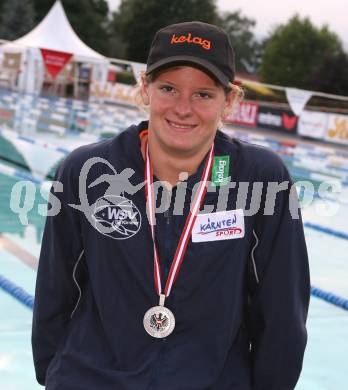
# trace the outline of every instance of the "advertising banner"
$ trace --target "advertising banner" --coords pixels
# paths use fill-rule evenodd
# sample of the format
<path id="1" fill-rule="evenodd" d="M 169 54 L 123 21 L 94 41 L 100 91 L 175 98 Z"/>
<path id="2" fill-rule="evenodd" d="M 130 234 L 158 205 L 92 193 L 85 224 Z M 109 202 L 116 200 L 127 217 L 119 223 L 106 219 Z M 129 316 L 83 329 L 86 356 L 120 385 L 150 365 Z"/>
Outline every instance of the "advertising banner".
<path id="1" fill-rule="evenodd" d="M 14 110 L 10 110 L 5 108 L 0 107 L 0 124 L 5 124 L 11 127 L 13 126 L 14 116 Z"/>
<path id="2" fill-rule="evenodd" d="M 79 79 L 83 80 L 90 81 L 91 77 L 91 70 L 90 68 L 80 67 L 79 70 Z"/>
<path id="3" fill-rule="evenodd" d="M 335 114 L 330 114 L 329 117 L 327 130 L 325 136 L 325 138 L 327 141 L 340 143 L 348 145 L 348 116 Z"/>
<path id="4" fill-rule="evenodd" d="M 69 53 L 56 51 L 45 49 L 40 49 L 47 72 L 51 75 L 52 79 L 55 80 L 55 79 L 60 72 L 69 61 L 73 55 L 73 54 Z"/>
<path id="5" fill-rule="evenodd" d="M 107 81 L 113 84 L 116 83 L 117 78 L 117 74 L 115 70 L 108 70 L 108 72 Z"/>
<path id="6" fill-rule="evenodd" d="M 100 101 L 101 100 L 106 102 L 127 103 L 125 104 L 135 105 L 134 94 L 136 87 L 124 84 L 107 82 L 106 85 L 101 85 L 95 81 L 91 86 L 90 93 L 90 98 L 93 102 L 95 99 Z"/>
<path id="7" fill-rule="evenodd" d="M 10 69 L 15 71 L 19 71 L 21 66 L 21 60 L 22 56 L 21 53 L 9 53 L 5 52 L 4 54 L 2 66 L 3 68 Z"/>
<path id="8" fill-rule="evenodd" d="M 233 111 L 233 113 L 224 119 L 224 123 L 231 123 L 245 126 L 256 127 L 257 121 L 257 117 L 259 104 L 251 102 L 242 102 L 237 105 Z"/>
<path id="9" fill-rule="evenodd" d="M 280 131 L 293 134 L 297 132 L 298 116 L 294 115 L 292 111 L 284 109 L 271 107 L 259 106 L 258 113 L 257 122 L 257 126 L 261 128 Z"/>
<path id="10" fill-rule="evenodd" d="M 299 119 L 298 126 L 298 135 L 305 136 L 318 139 L 324 139 L 327 128 L 328 121 L 329 115 L 326 113 L 307 111 L 303 111 Z"/>

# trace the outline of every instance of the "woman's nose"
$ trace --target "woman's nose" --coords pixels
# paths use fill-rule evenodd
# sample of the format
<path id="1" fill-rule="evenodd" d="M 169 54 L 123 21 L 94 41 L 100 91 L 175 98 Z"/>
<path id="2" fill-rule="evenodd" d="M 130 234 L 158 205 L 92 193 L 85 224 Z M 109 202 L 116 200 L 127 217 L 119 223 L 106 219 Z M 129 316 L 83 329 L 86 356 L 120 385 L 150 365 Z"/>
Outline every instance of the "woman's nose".
<path id="1" fill-rule="evenodd" d="M 191 115 L 192 113 L 192 103 L 189 96 L 180 95 L 177 99 L 176 101 L 175 108 L 175 113 L 180 117 L 187 117 Z"/>

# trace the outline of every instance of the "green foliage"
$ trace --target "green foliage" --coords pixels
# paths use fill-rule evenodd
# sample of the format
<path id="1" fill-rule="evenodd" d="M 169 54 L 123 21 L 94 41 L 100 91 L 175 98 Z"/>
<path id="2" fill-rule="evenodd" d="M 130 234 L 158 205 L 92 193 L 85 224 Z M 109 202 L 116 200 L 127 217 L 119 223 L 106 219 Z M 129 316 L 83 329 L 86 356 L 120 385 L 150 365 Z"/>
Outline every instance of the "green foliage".
<path id="1" fill-rule="evenodd" d="M 42 21 L 42 20 L 46 15 L 54 4 L 55 2 L 55 0 L 32 0 L 33 5 L 35 9 L 36 17 L 35 19 L 36 23 L 37 24 Z"/>
<path id="2" fill-rule="evenodd" d="M 105 0 L 92 0 L 92 7 L 95 12 L 102 17 L 106 19 L 107 18 L 109 13 L 109 9 L 108 2 Z"/>
<path id="3" fill-rule="evenodd" d="M 221 25 L 230 37 L 232 45 L 235 51 L 236 59 L 236 68 L 237 72 L 255 73 L 258 65 L 259 58 L 260 44 L 258 43 L 252 30 L 256 24 L 254 20 L 242 15 L 240 10 L 234 12 L 224 13 L 221 18 Z"/>
<path id="4" fill-rule="evenodd" d="M 122 72 L 117 72 L 117 82 L 130 85 L 134 85 L 137 83 L 135 78 L 132 72 L 130 71 L 124 71 Z"/>
<path id="5" fill-rule="evenodd" d="M 127 59 L 127 46 L 121 34 L 121 30 L 120 26 L 122 25 L 122 15 L 118 12 L 114 12 L 108 27 L 109 39 L 109 53 L 110 57 L 123 59 Z"/>
<path id="6" fill-rule="evenodd" d="M 296 15 L 291 18 L 287 24 L 278 26 L 265 43 L 259 75 L 264 82 L 313 90 L 318 89 L 317 80 L 313 77 L 323 65 L 325 58 L 335 57 L 342 52 L 342 45 L 337 35 L 329 30 L 326 26 L 319 29 L 312 24 L 308 18 L 302 19 Z"/>
<path id="7" fill-rule="evenodd" d="M 0 39 L 14 40 L 24 35 L 30 31 L 34 27 L 35 21 L 35 14 L 33 6 L 31 0 L 7 0 L 1 4 L 0 29 Z"/>
<path id="8" fill-rule="evenodd" d="M 348 55 L 342 51 L 337 54 L 330 56 L 325 56 L 319 66 L 315 68 L 308 78 L 310 83 L 316 86 L 316 89 L 322 92 L 331 93 L 348 96 Z"/>
<path id="9" fill-rule="evenodd" d="M 107 28 L 109 8 L 106 0 L 62 0 L 62 3 L 68 18 L 74 30 L 83 42 L 97 51 L 105 55 L 109 55 L 109 48 Z M 43 19 L 55 2 L 55 0 L 32 0 L 36 9 L 37 17 L 37 23 Z"/>
<path id="10" fill-rule="evenodd" d="M 165 26 L 174 23 L 195 20 L 211 23 L 217 22 L 218 18 L 216 9 L 215 0 L 178 0 L 174 1 L 170 0 L 122 0 L 118 11 L 113 14 L 113 20 L 111 26 L 111 34 L 120 36 L 120 41 L 124 48 L 124 54 L 127 59 L 145 63 L 152 39 L 156 31 Z"/>

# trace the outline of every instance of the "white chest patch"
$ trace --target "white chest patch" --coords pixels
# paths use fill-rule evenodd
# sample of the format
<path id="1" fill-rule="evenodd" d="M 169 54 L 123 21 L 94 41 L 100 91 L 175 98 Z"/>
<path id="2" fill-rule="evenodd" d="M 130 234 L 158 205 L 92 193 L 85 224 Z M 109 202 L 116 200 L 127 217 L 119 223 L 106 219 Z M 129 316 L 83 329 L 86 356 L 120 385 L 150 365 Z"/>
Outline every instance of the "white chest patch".
<path id="1" fill-rule="evenodd" d="M 205 214 L 198 214 L 192 231 L 192 242 L 202 242 L 224 240 L 243 238 L 245 234 L 244 217 L 243 209 L 235 209 L 237 210 L 232 210 L 213 213 Z"/>

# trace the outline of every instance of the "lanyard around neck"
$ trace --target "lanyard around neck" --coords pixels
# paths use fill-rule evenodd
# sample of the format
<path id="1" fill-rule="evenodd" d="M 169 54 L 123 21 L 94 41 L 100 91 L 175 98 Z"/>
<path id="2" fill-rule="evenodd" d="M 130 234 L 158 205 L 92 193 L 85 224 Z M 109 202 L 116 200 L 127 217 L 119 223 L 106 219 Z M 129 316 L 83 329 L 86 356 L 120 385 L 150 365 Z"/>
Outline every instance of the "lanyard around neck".
<path id="1" fill-rule="evenodd" d="M 203 173 L 188 215 L 186 219 L 185 225 L 180 237 L 178 245 L 171 266 L 165 287 L 164 292 L 165 297 L 168 297 L 179 273 L 196 218 L 202 204 L 207 188 L 207 183 L 211 174 L 214 157 L 214 144 L 212 144 L 207 158 L 205 164 Z M 161 272 L 158 252 L 155 241 L 155 203 L 153 185 L 153 172 L 152 163 L 149 154 L 148 142 L 146 143 L 145 166 L 145 181 L 146 185 L 145 189 L 147 202 L 147 208 L 153 243 L 154 257 L 154 279 L 156 291 L 160 297 L 162 293 Z"/>

